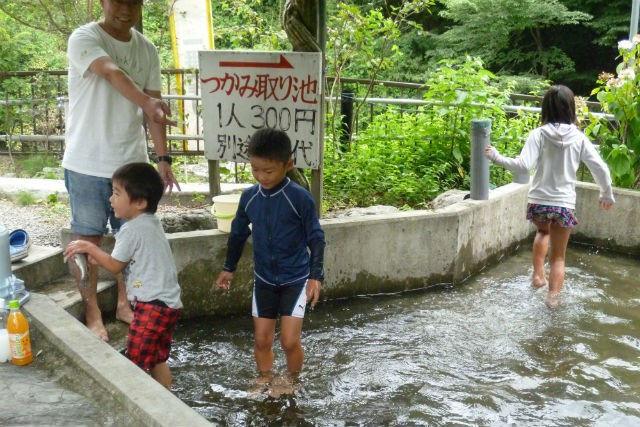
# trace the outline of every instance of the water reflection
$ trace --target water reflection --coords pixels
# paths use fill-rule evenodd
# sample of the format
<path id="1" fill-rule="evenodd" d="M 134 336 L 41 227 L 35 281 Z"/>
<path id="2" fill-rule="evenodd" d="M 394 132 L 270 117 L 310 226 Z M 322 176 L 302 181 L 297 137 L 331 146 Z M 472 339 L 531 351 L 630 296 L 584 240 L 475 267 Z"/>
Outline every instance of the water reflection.
<path id="1" fill-rule="evenodd" d="M 306 317 L 304 331 L 305 365 L 297 395 L 276 398 L 248 393 L 255 374 L 251 317 L 199 320 L 184 324 L 176 333 L 172 364 L 178 396 L 213 422 L 228 425 L 551 425 L 640 425 L 640 315 L 639 262 L 633 259 L 572 246 L 567 255 L 567 272 L 561 307 L 552 311 L 543 304 L 546 291 L 530 288 L 530 252 L 524 249 L 458 287 L 323 303 Z M 276 345 L 276 371 L 285 372 L 284 356 Z"/>

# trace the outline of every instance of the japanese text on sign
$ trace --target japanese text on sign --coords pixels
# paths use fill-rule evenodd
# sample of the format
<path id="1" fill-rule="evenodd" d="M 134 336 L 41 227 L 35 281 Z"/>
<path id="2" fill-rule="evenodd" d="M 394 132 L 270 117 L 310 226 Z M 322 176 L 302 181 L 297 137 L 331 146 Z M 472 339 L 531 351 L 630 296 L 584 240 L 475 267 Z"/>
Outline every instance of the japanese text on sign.
<path id="1" fill-rule="evenodd" d="M 320 92 L 320 56 L 316 53 L 289 52 L 285 53 L 272 52 L 200 51 L 200 68 L 203 98 L 205 153 L 208 159 L 248 162 L 246 143 L 255 130 L 265 127 L 280 129 L 288 134 L 292 142 L 292 153 L 295 167 L 317 169 L 319 160 Z"/>

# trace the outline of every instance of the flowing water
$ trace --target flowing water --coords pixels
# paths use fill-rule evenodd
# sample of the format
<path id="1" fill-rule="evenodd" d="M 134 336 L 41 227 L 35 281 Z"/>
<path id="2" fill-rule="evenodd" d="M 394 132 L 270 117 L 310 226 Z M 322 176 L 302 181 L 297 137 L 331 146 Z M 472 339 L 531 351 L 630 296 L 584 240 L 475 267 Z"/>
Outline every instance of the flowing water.
<path id="1" fill-rule="evenodd" d="M 251 316 L 184 322 L 176 333 L 171 362 L 178 396 L 212 422 L 225 425 L 430 425 L 639 426 L 640 418 L 640 261 L 628 257 L 598 252 L 594 248 L 570 247 L 567 256 L 567 274 L 560 307 L 552 310 L 544 305 L 545 290 L 533 290 L 530 285 L 530 250 L 522 249 L 459 286 L 337 301 L 325 301 L 306 316 L 303 333 L 305 364 L 296 395 L 276 398 L 248 393 L 255 378 Z M 276 344 L 276 370 L 284 372 L 284 356 Z"/>

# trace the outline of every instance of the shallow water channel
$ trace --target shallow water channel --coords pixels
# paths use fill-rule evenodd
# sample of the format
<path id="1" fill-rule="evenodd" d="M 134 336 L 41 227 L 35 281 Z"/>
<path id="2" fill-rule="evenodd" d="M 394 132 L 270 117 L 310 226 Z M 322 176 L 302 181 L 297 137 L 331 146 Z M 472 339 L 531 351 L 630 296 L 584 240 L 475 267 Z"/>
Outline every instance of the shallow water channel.
<path id="1" fill-rule="evenodd" d="M 193 321 L 182 324 L 175 336 L 172 366 L 178 396 L 215 424 L 232 425 L 288 424 L 293 425 L 590 425 L 640 425 L 640 260 L 573 245 L 568 251 L 565 286 L 560 307 L 551 311 L 543 302 L 546 291 L 530 288 L 530 251 L 526 247 L 457 287 L 446 287 L 388 295 L 322 302 L 305 320 L 303 340 L 305 365 L 296 396 L 275 398 L 247 393 L 255 376 L 251 316 Z M 277 370 L 284 371 L 284 355 L 276 349 Z"/>

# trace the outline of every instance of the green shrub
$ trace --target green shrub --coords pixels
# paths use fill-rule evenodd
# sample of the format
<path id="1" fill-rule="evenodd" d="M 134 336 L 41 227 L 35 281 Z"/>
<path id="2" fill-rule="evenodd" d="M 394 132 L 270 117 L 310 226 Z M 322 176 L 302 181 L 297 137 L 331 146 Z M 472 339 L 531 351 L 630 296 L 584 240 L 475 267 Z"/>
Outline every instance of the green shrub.
<path id="1" fill-rule="evenodd" d="M 36 154 L 21 158 L 17 162 L 20 176 L 28 178 L 39 177 L 43 177 L 56 179 L 60 178 L 55 173 L 45 176 L 43 176 L 43 169 L 48 168 L 56 168 L 60 167 L 60 161 L 57 156 L 50 154 Z"/>
<path id="2" fill-rule="evenodd" d="M 385 204 L 416 207 L 424 206 L 439 194 L 452 188 L 469 189 L 471 119 L 488 118 L 492 120 L 491 142 L 503 153 L 512 156 L 519 153 L 527 133 L 537 125 L 538 116 L 530 113 L 507 114 L 503 107 L 509 103 L 508 92 L 494 87 L 495 76 L 483 68 L 480 59 L 466 58 L 462 61 L 443 61 L 425 83 L 428 89 L 423 98 L 431 103 L 409 112 L 393 106 L 375 117 L 370 124 L 355 137 L 348 150 L 331 138 L 326 142 L 324 183 L 326 200 L 324 208 Z M 511 181 L 510 173 L 502 168 L 491 168 L 491 183 L 501 185 Z"/>
<path id="3" fill-rule="evenodd" d="M 585 130 L 586 136 L 600 144 L 600 153 L 609 166 L 614 185 L 629 188 L 640 188 L 640 117 L 640 36 L 636 35 L 633 42 L 627 41 L 620 42 L 619 46 L 621 62 L 617 67 L 615 75 L 610 73 L 602 73 L 597 80 L 599 86 L 592 91 L 592 95 L 596 95 L 606 113 L 613 115 L 613 120 L 588 113 L 589 124 Z"/>
<path id="4" fill-rule="evenodd" d="M 27 191 L 20 191 L 17 196 L 16 198 L 16 202 L 21 206 L 29 206 L 34 204 L 38 202 L 38 200 L 34 194 Z"/>

